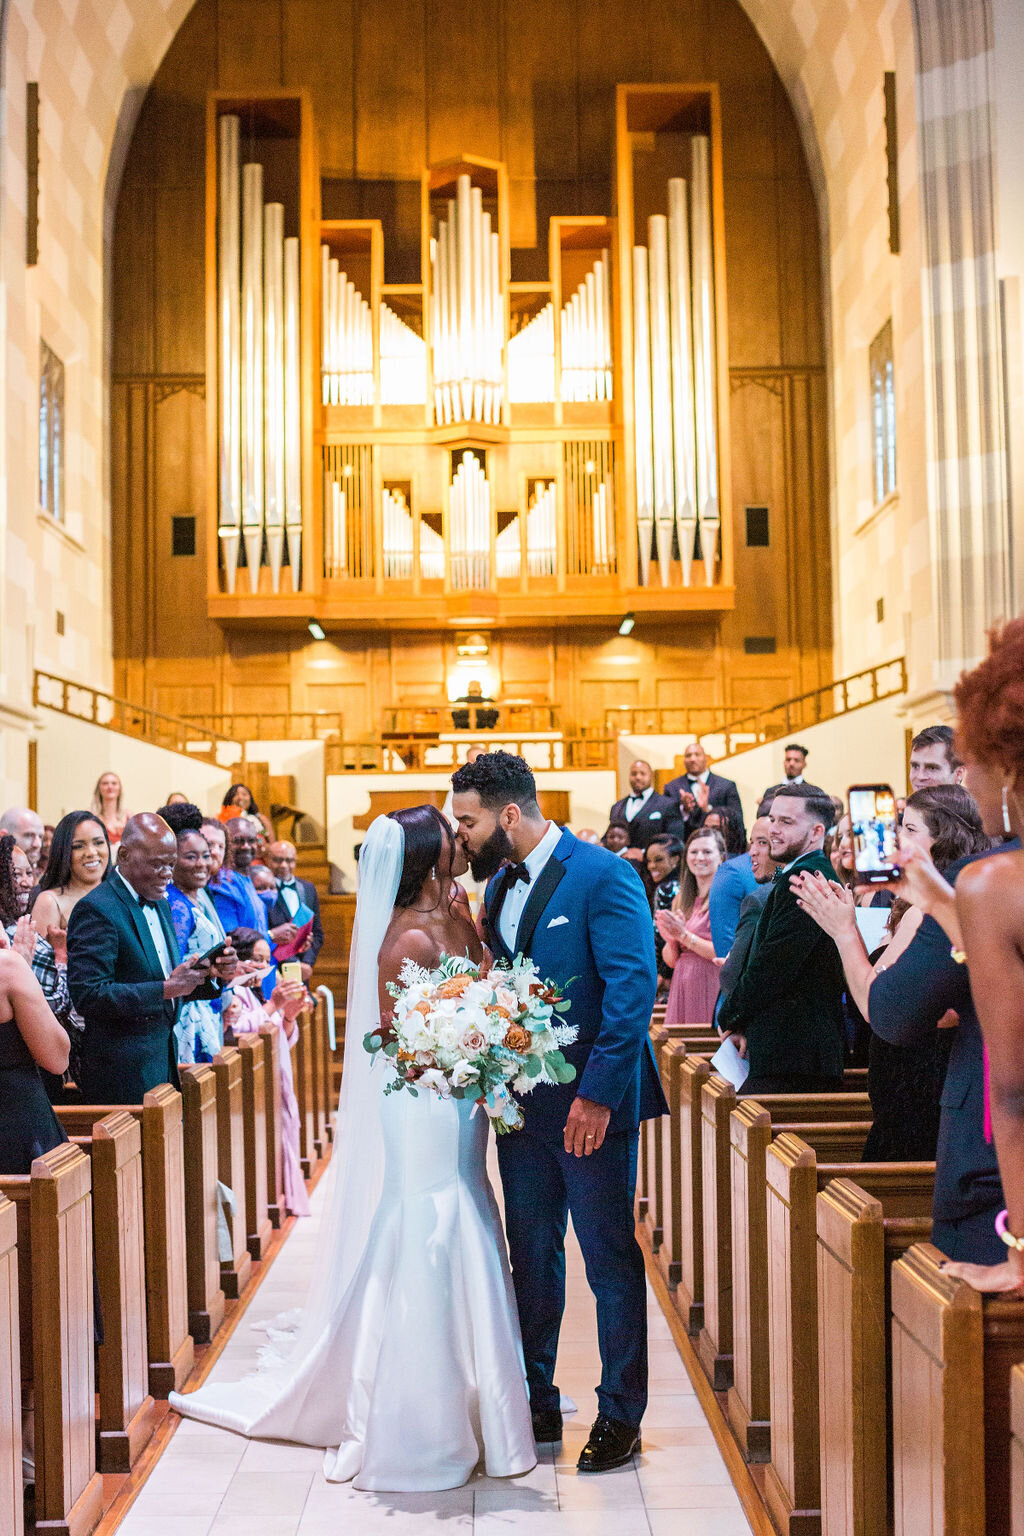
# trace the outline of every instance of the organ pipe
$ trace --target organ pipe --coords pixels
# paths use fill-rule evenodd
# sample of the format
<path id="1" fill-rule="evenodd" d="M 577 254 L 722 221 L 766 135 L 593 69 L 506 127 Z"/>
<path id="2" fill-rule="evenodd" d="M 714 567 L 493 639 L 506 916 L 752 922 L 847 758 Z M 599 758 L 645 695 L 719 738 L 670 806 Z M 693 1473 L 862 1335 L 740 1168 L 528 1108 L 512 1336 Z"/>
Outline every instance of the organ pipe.
<path id="1" fill-rule="evenodd" d="M 709 139 L 696 134 L 691 141 L 692 238 L 694 370 L 696 407 L 696 471 L 697 505 L 706 574 L 709 585 L 714 579 L 719 524 L 716 397 L 716 369 L 709 163 Z"/>
<path id="2" fill-rule="evenodd" d="M 279 591 L 284 542 L 285 504 L 285 426 L 284 265 L 284 209 L 282 203 L 269 203 L 264 206 L 264 432 L 265 464 L 265 516 L 267 545 L 273 592 Z"/>
<path id="3" fill-rule="evenodd" d="M 382 536 L 384 577 L 390 579 L 411 579 L 413 572 L 413 521 L 403 493 L 399 490 L 385 487 L 382 492 Z"/>
<path id="4" fill-rule="evenodd" d="M 687 182 L 681 178 L 671 178 L 668 183 L 668 242 L 671 354 L 671 379 L 676 528 L 684 587 L 690 584 L 696 512 L 695 459 L 695 428 L 691 331 L 689 234 L 687 211 Z"/>
<path id="5" fill-rule="evenodd" d="M 234 593 L 239 553 L 241 512 L 240 226 L 239 117 L 225 113 L 218 122 L 218 298 L 219 326 L 218 341 L 220 448 L 219 461 L 219 508 L 218 531 L 222 549 L 227 592 Z"/>
<path id="6" fill-rule="evenodd" d="M 426 399 L 426 345 L 423 339 L 384 302 L 380 307 L 380 381 L 381 400 L 384 405 L 423 404 Z"/>
<path id="7" fill-rule="evenodd" d="M 339 577 L 347 574 L 347 504 L 345 491 L 337 480 L 330 479 L 328 483 L 330 498 L 330 514 L 325 565 L 328 577 Z"/>
<path id="8" fill-rule="evenodd" d="M 323 296 L 321 350 L 322 400 L 325 405 L 364 406 L 373 404 L 374 390 L 372 312 L 370 306 L 330 252 L 330 248 L 324 243 L 321 247 L 321 276 Z"/>
<path id="9" fill-rule="evenodd" d="M 658 562 L 662 586 L 669 584 L 675 509 L 670 368 L 667 220 L 664 215 L 653 215 L 648 222 L 649 260 L 649 308 L 651 379 L 651 419 L 654 495 L 654 515 Z"/>
<path id="10" fill-rule="evenodd" d="M 443 580 L 444 575 L 445 553 L 444 539 L 435 529 L 421 520 L 419 525 L 420 551 L 419 563 L 421 578 L 429 580 Z"/>
<path id="11" fill-rule="evenodd" d="M 286 530 L 293 591 L 299 591 L 301 583 L 301 556 L 303 517 L 302 488 L 300 285 L 299 240 L 292 235 L 284 240 L 284 470 Z"/>
<path id="12" fill-rule="evenodd" d="M 601 256 L 571 297 L 561 308 L 561 397 L 563 401 L 595 402 L 612 399 L 612 356 L 610 290 L 608 259 Z"/>
<path id="13" fill-rule="evenodd" d="M 504 305 L 501 277 L 500 238 L 491 226 L 491 214 L 483 212 L 482 193 L 466 174 L 458 176 L 455 199 L 447 203 L 447 218 L 439 222 L 437 237 L 431 241 L 432 336 L 435 416 L 439 422 L 474 421 L 496 424 L 501 420 L 504 368 Z"/>
<path id="14" fill-rule="evenodd" d="M 556 572 L 557 550 L 557 491 L 554 481 L 535 487 L 527 513 L 526 529 L 527 545 L 527 565 L 529 574 L 535 576 L 553 576 Z"/>
<path id="15" fill-rule="evenodd" d="M 651 354 L 650 349 L 648 254 L 644 246 L 633 246 L 633 308 L 635 472 L 638 542 L 641 585 L 649 584 L 651 546 L 654 514 L 653 443 L 651 405 Z"/>
<path id="16" fill-rule="evenodd" d="M 553 402 L 555 397 L 554 336 L 554 308 L 549 302 L 508 341 L 508 388 L 510 403 Z"/>
<path id="17" fill-rule="evenodd" d="M 263 238 L 262 165 L 248 162 L 243 169 L 242 192 L 242 244 L 241 407 L 242 429 L 241 478 L 243 535 L 252 593 L 258 591 L 263 539 L 265 501 L 264 478 Z"/>
<path id="18" fill-rule="evenodd" d="M 491 536 L 491 515 L 490 488 L 482 463 L 471 450 L 465 450 L 450 485 L 449 504 L 449 533 L 448 540 L 452 588 L 485 590 L 489 585 L 489 559 Z"/>

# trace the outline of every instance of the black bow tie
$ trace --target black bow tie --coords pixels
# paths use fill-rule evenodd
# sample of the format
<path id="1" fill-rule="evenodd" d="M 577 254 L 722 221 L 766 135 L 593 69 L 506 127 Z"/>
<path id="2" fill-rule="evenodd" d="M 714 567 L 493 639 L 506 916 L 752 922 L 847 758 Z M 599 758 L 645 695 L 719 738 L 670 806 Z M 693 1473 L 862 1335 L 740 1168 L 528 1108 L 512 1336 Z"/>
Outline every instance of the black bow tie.
<path id="1" fill-rule="evenodd" d="M 530 884 L 530 874 L 524 862 L 506 866 L 505 873 L 506 889 L 512 889 L 519 881 Z"/>
<path id="2" fill-rule="evenodd" d="M 160 901 L 147 899 L 140 896 L 137 901 L 141 909 L 151 909 L 158 912 L 160 905 Z"/>
<path id="3" fill-rule="evenodd" d="M 282 890 L 289 889 L 297 889 L 295 878 L 283 880 L 279 883 Z"/>

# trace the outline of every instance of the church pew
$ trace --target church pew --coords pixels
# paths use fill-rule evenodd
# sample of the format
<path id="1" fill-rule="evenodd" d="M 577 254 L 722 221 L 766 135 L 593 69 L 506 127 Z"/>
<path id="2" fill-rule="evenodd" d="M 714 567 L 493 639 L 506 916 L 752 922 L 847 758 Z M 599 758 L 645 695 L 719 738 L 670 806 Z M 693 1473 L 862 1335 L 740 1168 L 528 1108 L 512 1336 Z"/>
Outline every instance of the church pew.
<path id="1" fill-rule="evenodd" d="M 868 1124 L 852 1122 L 846 1127 L 822 1124 L 780 1131 L 774 1135 L 766 1154 L 766 1221 L 768 1240 L 768 1339 L 769 1343 L 771 1448 L 763 1485 L 769 1512 L 781 1536 L 819 1536 L 821 1529 L 820 1490 L 816 1230 L 816 1196 L 832 1179 L 848 1177 L 879 1198 L 887 1215 L 918 1215 L 923 1191 L 930 1191 L 934 1176 L 934 1163 L 870 1164 L 859 1162 Z"/>
<path id="2" fill-rule="evenodd" d="M 216 1079 L 213 1068 L 205 1063 L 179 1068 L 183 1103 L 184 1137 L 187 1285 L 189 1330 L 196 1344 L 210 1343 L 224 1319 L 225 1295 L 221 1282 L 218 1237 L 218 1141 Z"/>
<path id="3" fill-rule="evenodd" d="M 726 1407 L 732 1430 L 747 1460 L 756 1463 L 767 1461 L 770 1452 L 767 1316 L 763 1301 L 767 1288 L 767 1250 L 765 1160 L 774 1120 L 778 1126 L 870 1120 L 870 1102 L 866 1093 L 853 1092 L 832 1094 L 765 1095 L 760 1099 L 739 1099 L 729 1118 L 730 1239 L 732 1256 L 732 1305 L 733 1381 L 728 1390 Z M 716 1171 L 724 1168 L 724 1159 L 716 1160 Z M 720 1284 L 728 1284 L 728 1278 L 720 1273 Z"/>
<path id="4" fill-rule="evenodd" d="M 715 1073 L 701 1087 L 701 1160 L 703 1281 L 704 1316 L 697 1342 L 698 1357 L 715 1391 L 726 1391 L 732 1384 L 733 1367 L 732 1346 L 733 1286 L 729 1123 L 736 1104 L 736 1093 L 731 1084 Z"/>
<path id="5" fill-rule="evenodd" d="M 895 1536 L 915 1536 L 922 1531 L 946 1531 L 961 1536 L 1011 1536 L 1011 1379 L 1014 1366 L 1024 1360 L 1024 1307 L 1017 1298 L 981 1295 L 938 1269 L 943 1256 L 931 1244 L 918 1244 L 893 1266 L 891 1292 Z"/>
<path id="6" fill-rule="evenodd" d="M 311 1014 L 309 1009 L 303 1009 L 296 1018 L 298 1033 L 292 1052 L 293 1079 L 299 1114 L 300 1133 L 299 1138 L 301 1168 L 304 1178 L 309 1179 L 315 1171 L 318 1159 L 315 1143 L 314 1085 L 312 1056 L 313 1044 Z"/>
<path id="7" fill-rule="evenodd" d="M 661 1246 L 663 1231 L 663 1190 L 666 1173 L 664 1116 L 641 1123 L 641 1135 L 645 1143 L 646 1154 L 643 1163 L 645 1196 L 641 1220 L 646 1229 L 652 1252 L 657 1256 Z M 665 1047 L 676 1035 L 671 1027 L 660 1025 L 651 1029 L 650 1035 L 653 1053 L 664 1088 L 665 1078 L 663 1055 Z"/>
<path id="8" fill-rule="evenodd" d="M 22 1410 L 17 1229 L 17 1210 L 5 1196 L 0 1196 L 0 1529 L 12 1536 L 22 1536 L 24 1503 L 22 1480 Z M 26 1294 L 22 1303 L 27 1309 L 30 1300 Z"/>
<path id="9" fill-rule="evenodd" d="M 1011 1373 L 1011 1536 L 1024 1536 L 1024 1365 L 1016 1365 Z"/>
<path id="10" fill-rule="evenodd" d="M 669 1176 L 678 1179 L 678 1205 L 681 1215 L 678 1237 L 679 1278 L 673 1298 L 676 1309 L 690 1334 L 698 1335 L 704 1320 L 703 1228 L 703 1192 L 701 1170 L 701 1092 L 711 1073 L 708 1057 L 686 1054 L 678 1066 L 678 1150 L 673 1152 L 673 1165 Z M 670 1187 L 670 1201 L 676 1200 L 675 1191 Z"/>
<path id="11" fill-rule="evenodd" d="M 194 1341 L 189 1331 L 185 1220 L 183 1107 L 181 1095 L 167 1083 L 147 1092 L 141 1105 L 123 1107 L 141 1124 L 149 1390 L 154 1398 L 165 1399 L 171 1390 L 180 1390 L 194 1364 Z M 68 1135 L 90 1135 L 93 1123 L 111 1112 L 111 1106 L 59 1105 L 55 1112 Z"/>
<path id="12" fill-rule="evenodd" d="M 246 1161 L 241 1055 L 237 1047 L 227 1046 L 213 1058 L 212 1067 L 216 1084 L 217 1178 L 233 1195 L 234 1211 L 222 1203 L 220 1211 L 227 1228 L 228 1242 L 220 1256 L 221 1285 L 227 1298 L 238 1299 L 251 1276 L 252 1259 L 247 1242 L 246 1203 L 247 1198 Z"/>
<path id="13" fill-rule="evenodd" d="M 277 1025 L 269 1024 L 261 1025 L 259 1033 L 264 1042 L 264 1115 L 266 1135 L 266 1175 L 268 1216 L 273 1229 L 280 1229 L 285 1215 L 281 1135 L 282 1123 L 281 1051 L 288 1048 Z"/>
<path id="14" fill-rule="evenodd" d="M 91 1161 L 80 1148 L 66 1142 L 34 1161 L 30 1175 L 0 1176 L 0 1191 L 17 1209 L 19 1294 L 31 1303 L 21 1307 L 20 1336 L 21 1381 L 32 1393 L 34 1412 L 36 1530 L 49 1536 L 88 1536 L 98 1523 L 102 1512 L 102 1479 L 96 1468 Z"/>
<path id="15" fill-rule="evenodd" d="M 144 1223 L 141 1127 L 131 1114 L 122 1109 L 114 1109 L 90 1126 L 91 1135 L 74 1135 L 71 1140 L 91 1156 L 94 1249 L 104 1338 L 98 1350 L 97 1462 L 101 1472 L 129 1472 L 154 1432 L 153 1399 L 148 1389 Z"/>
<path id="16" fill-rule="evenodd" d="M 888 1530 L 892 1459 L 892 1431 L 887 1382 L 887 1300 L 891 1266 L 914 1243 L 928 1240 L 931 1230 L 932 1187 L 919 1190 L 916 1215 L 886 1216 L 883 1202 L 850 1178 L 832 1180 L 816 1198 L 821 1505 L 823 1528 L 831 1536 L 868 1536 Z"/>
<path id="17" fill-rule="evenodd" d="M 270 1240 L 271 1224 L 268 1210 L 265 1041 L 258 1033 L 241 1037 L 237 1042 L 241 1068 L 242 1110 L 245 1186 L 245 1229 L 247 1246 L 252 1260 L 262 1259 Z"/>

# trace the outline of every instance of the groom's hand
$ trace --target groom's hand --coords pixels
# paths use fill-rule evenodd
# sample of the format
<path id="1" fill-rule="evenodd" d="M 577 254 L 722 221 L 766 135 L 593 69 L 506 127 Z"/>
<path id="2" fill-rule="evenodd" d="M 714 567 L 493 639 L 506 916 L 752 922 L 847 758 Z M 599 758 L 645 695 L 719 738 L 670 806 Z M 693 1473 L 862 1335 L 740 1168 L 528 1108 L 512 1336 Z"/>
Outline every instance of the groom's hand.
<path id="1" fill-rule="evenodd" d="M 567 1154 L 573 1154 L 578 1157 L 588 1155 L 600 1148 L 603 1143 L 610 1118 L 610 1108 L 578 1095 L 573 1101 L 567 1119 L 564 1131 L 564 1148 Z"/>

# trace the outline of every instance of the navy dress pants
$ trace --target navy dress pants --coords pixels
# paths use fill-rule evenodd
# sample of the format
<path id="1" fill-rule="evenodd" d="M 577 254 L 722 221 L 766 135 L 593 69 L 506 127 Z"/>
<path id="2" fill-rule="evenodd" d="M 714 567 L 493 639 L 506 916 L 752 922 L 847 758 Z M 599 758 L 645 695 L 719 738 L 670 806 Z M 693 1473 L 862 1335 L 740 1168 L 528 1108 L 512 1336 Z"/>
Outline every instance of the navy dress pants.
<path id="1" fill-rule="evenodd" d="M 602 1374 L 597 1396 L 600 1413 L 632 1425 L 639 1425 L 647 1402 L 647 1322 L 645 1266 L 635 1232 L 634 1200 L 637 1166 L 638 1133 L 626 1132 L 607 1136 L 600 1150 L 584 1158 L 565 1153 L 562 1142 L 536 1138 L 527 1130 L 500 1136 L 497 1146 L 504 1196 L 507 1238 L 522 1334 L 531 1407 L 536 1412 L 557 1410 L 560 1399 L 554 1379 L 559 1333 L 565 1302 L 565 1235 L 569 1213 L 584 1257 L 586 1276 L 596 1300 Z"/>

